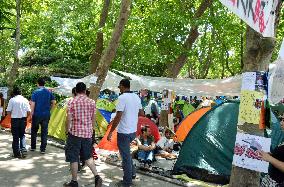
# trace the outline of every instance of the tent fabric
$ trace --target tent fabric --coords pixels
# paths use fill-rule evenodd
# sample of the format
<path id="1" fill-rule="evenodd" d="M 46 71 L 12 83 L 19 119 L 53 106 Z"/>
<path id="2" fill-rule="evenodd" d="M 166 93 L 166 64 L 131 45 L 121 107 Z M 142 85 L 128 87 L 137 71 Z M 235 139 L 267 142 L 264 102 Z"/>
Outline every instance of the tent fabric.
<path id="1" fill-rule="evenodd" d="M 271 117 L 271 129 L 268 137 L 271 138 L 271 153 L 280 143 L 284 142 L 284 132 L 281 128 L 280 122 L 279 121 L 275 115 L 272 111 L 270 111 Z"/>
<path id="2" fill-rule="evenodd" d="M 104 136 L 99 143 L 97 147 L 100 149 L 111 151 L 116 151 L 116 152 L 118 151 L 117 140 L 117 130 L 115 129 L 112 134 L 112 140 L 110 141 L 107 140 L 107 137 L 110 131 L 112 125 L 112 121 L 109 125 L 109 127 L 106 132 Z"/>
<path id="3" fill-rule="evenodd" d="M 179 142 L 183 142 L 188 134 L 192 128 L 205 113 L 211 109 L 210 107 L 205 107 L 207 108 L 202 108 L 198 110 L 195 111 L 189 115 L 183 120 L 178 128 L 177 132 L 176 133 L 177 139 Z"/>
<path id="4" fill-rule="evenodd" d="M 72 94 L 72 88 L 75 87 L 78 82 L 84 82 L 88 88 L 89 86 L 90 88 L 91 84 L 96 84 L 97 77 L 93 74 L 92 74 L 80 79 L 65 78 L 57 77 L 50 76 L 51 80 L 55 81 L 60 85 L 52 90 L 60 95 L 71 96 Z M 121 79 L 123 79 L 124 78 L 120 76 L 114 73 L 115 72 L 108 71 L 106 78 L 102 86 L 102 89 L 100 90 L 103 90 L 107 88 L 118 93 L 119 91 L 118 86 Z M 130 81 L 131 83 L 131 89 L 134 90 L 140 90 L 141 88 L 139 84 L 135 81 Z"/>
<path id="5" fill-rule="evenodd" d="M 67 104 L 69 99 L 70 101 L 70 98 L 67 98 L 56 105 L 56 107 L 51 111 L 51 115 L 48 128 L 48 135 L 61 140 L 66 140 L 65 130 L 65 126 L 67 114 Z M 98 137 L 103 137 L 107 129 L 108 123 L 107 121 L 101 113 L 100 110 L 96 110 L 96 124 L 94 124 L 95 134 Z"/>
<path id="6" fill-rule="evenodd" d="M 113 113 L 105 110 L 99 109 L 100 112 L 104 118 L 107 122 L 108 123 L 110 123 L 111 115 Z"/>
<path id="7" fill-rule="evenodd" d="M 241 88 L 241 82 L 242 78 L 241 75 L 236 76 L 223 79 L 191 79 L 187 78 L 181 79 L 176 79 L 161 77 L 140 76 L 120 71 L 116 71 L 125 76 L 130 78 L 134 81 L 138 82 L 142 88 L 148 89 L 152 91 L 161 92 L 165 89 L 174 90 L 177 95 L 192 96 L 224 96 L 222 95 L 229 96 L 240 96 Z"/>
<path id="8" fill-rule="evenodd" d="M 177 161 L 173 169 L 174 174 L 185 173 L 191 177 L 200 179 L 200 180 L 217 183 L 227 183 L 231 172 L 234 146 L 236 138 L 239 107 L 239 102 L 227 102 L 213 108 L 200 118 L 200 119 L 194 126 L 188 134 L 183 144 Z"/>
<path id="9" fill-rule="evenodd" d="M 107 120 L 104 118 L 100 111 L 101 110 L 96 110 L 96 123 L 98 124 L 94 124 L 95 132 L 96 137 L 103 137 L 105 134 L 107 130 L 108 124 Z"/>
<path id="10" fill-rule="evenodd" d="M 186 116 L 193 112 L 194 110 L 195 112 L 195 109 L 191 104 L 187 103 L 186 102 L 183 106 L 182 110 L 184 115 L 185 116 Z"/>
<path id="11" fill-rule="evenodd" d="M 11 116 L 9 113 L 8 116 L 7 114 L 3 120 L 2 119 L 0 126 L 1 124 L 1 127 L 10 129 L 11 127 Z M 28 130 L 31 129 L 31 118 L 29 117 L 28 116 L 27 121 L 26 131 L 30 131 Z"/>
<path id="12" fill-rule="evenodd" d="M 236 76 L 223 79 L 187 79 L 189 78 L 181 79 L 175 79 L 163 77 L 140 76 L 120 71 L 116 71 L 126 77 L 130 77 L 131 86 L 131 90 L 139 90 L 143 88 L 148 89 L 155 92 L 161 92 L 165 89 L 174 90 L 177 95 L 192 96 L 223 96 L 221 95 L 230 96 L 240 96 L 241 88 L 241 75 Z M 93 74 L 80 79 L 74 79 L 55 77 L 51 77 L 51 79 L 57 82 L 60 86 L 54 89 L 54 91 L 62 95 L 71 95 L 71 91 L 74 86 L 79 82 L 84 82 L 88 87 L 96 82 L 97 77 Z M 119 91 L 117 87 L 122 77 L 110 71 L 109 71 L 102 87 L 102 90 L 107 88 L 116 92 Z"/>
<path id="13" fill-rule="evenodd" d="M 59 103 L 52 109 L 48 127 L 48 135 L 61 140 L 65 141 L 67 137 L 66 138 L 65 130 L 65 126 L 67 118 L 67 106 L 68 100 L 71 98 L 67 98 Z"/>
<path id="14" fill-rule="evenodd" d="M 97 109 L 101 109 L 107 111 L 112 112 L 112 110 L 116 108 L 116 103 L 114 102 L 112 102 L 106 99 L 98 99 L 96 102 L 96 107 Z"/>
<path id="15" fill-rule="evenodd" d="M 138 119 L 137 133 L 136 134 L 138 137 L 141 133 L 141 127 L 147 125 L 149 126 L 151 130 L 151 134 L 154 136 L 155 140 L 156 143 L 160 138 L 159 130 L 156 124 L 151 120 L 149 118 L 143 117 L 140 116 Z"/>
<path id="16" fill-rule="evenodd" d="M 107 140 L 107 135 L 109 134 L 110 128 L 112 123 L 110 123 L 109 127 L 102 140 L 99 142 L 98 147 L 100 149 L 108 150 L 109 151 L 118 151 L 117 142 L 117 130 L 114 131 L 113 134 L 111 142 Z M 153 122 L 149 119 L 145 117 L 139 117 L 137 127 L 137 131 L 136 136 L 139 136 L 141 133 L 141 127 L 147 125 L 150 127 L 151 131 L 151 133 L 154 137 L 156 143 L 160 138 L 160 136 L 158 128 L 154 122 Z"/>

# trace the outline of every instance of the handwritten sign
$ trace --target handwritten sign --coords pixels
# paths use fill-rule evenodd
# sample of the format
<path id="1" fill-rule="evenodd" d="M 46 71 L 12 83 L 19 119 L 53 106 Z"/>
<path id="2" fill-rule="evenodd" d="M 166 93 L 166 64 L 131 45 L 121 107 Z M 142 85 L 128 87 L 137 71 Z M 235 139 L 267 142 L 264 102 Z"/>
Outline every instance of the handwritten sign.
<path id="1" fill-rule="evenodd" d="M 278 0 L 220 0 L 221 3 L 245 22 L 252 28 L 256 31 L 260 33 L 265 37 L 274 37 L 274 33 L 275 13 L 276 7 L 278 3 Z"/>
<path id="2" fill-rule="evenodd" d="M 269 163 L 261 160 L 260 153 L 261 150 L 266 152 L 270 152 L 271 139 L 242 133 L 237 133 L 233 159 L 233 165 L 244 168 L 260 172 L 268 173 L 268 169 Z"/>
<path id="3" fill-rule="evenodd" d="M 241 125 L 245 123 L 245 122 L 255 124 L 259 124 L 260 119 L 261 103 L 264 97 L 264 95 L 262 92 L 252 91 L 242 91 L 241 94 L 241 98 L 239 112 L 238 121 L 238 125 Z"/>

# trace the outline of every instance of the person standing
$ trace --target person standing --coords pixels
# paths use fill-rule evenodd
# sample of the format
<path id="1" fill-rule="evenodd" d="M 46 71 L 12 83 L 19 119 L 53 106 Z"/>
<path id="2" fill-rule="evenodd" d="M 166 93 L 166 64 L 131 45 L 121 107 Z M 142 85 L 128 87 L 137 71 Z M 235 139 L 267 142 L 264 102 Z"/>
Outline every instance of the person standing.
<path id="1" fill-rule="evenodd" d="M 83 82 L 79 82 L 76 86 L 76 91 L 77 95 L 72 99 L 68 102 L 67 112 L 67 116 L 68 122 L 66 128 L 67 140 L 65 150 L 66 158 L 66 162 L 70 162 L 70 164 L 72 179 L 70 182 L 66 182 L 63 186 L 68 187 L 78 187 L 77 177 L 79 154 L 81 160 L 85 161 L 85 163 L 91 170 L 94 175 L 95 181 L 95 187 L 102 187 L 102 178 L 98 174 L 97 170 L 92 157 L 92 145 L 93 125 L 95 121 L 95 116 L 96 106 L 95 101 L 87 97 L 86 92 L 86 86 Z"/>
<path id="2" fill-rule="evenodd" d="M 4 101 L 3 94 L 4 93 L 0 92 L 0 120 L 1 122 L 2 118 L 4 116 L 3 112 L 4 114 Z"/>
<path id="3" fill-rule="evenodd" d="M 54 107 L 55 103 L 55 99 L 53 95 L 49 90 L 44 87 L 45 83 L 44 79 L 43 78 L 39 78 L 37 82 L 38 87 L 39 88 L 32 93 L 31 102 L 31 114 L 32 118 L 31 137 L 31 151 L 35 151 L 36 149 L 36 144 L 37 134 L 39 127 L 40 124 L 41 126 L 41 140 L 40 153 L 45 154 L 47 143 L 48 125 L 50 118 L 50 111 L 52 107 Z"/>
<path id="4" fill-rule="evenodd" d="M 117 134 L 117 142 L 118 148 L 122 158 L 122 164 L 124 175 L 122 180 L 116 185 L 123 186 L 127 187 L 132 185 L 132 179 L 135 179 L 136 175 L 136 171 L 132 159 L 130 151 L 130 143 L 135 139 L 136 135 L 138 120 L 138 115 L 143 115 L 142 104 L 141 106 L 141 101 L 137 94 L 130 92 L 130 81 L 127 79 L 122 79 L 119 84 L 118 88 L 120 89 L 121 94 L 118 98 L 118 103 L 116 107 L 117 113 L 115 117 L 110 131 L 107 137 L 108 141 L 111 141 L 113 132 L 118 125 Z"/>
<path id="5" fill-rule="evenodd" d="M 21 158 L 25 156 L 26 151 L 25 142 L 25 135 L 24 137 L 27 120 L 27 116 L 30 115 L 31 109 L 29 103 L 29 101 L 21 95 L 21 91 L 18 87 L 14 87 L 13 90 L 13 97 L 9 100 L 8 104 L 7 109 L 8 114 L 11 114 L 11 128 L 13 139 L 12 146 L 13 152 L 13 156 L 17 158 Z M 20 146 L 19 144 L 20 141 Z"/>

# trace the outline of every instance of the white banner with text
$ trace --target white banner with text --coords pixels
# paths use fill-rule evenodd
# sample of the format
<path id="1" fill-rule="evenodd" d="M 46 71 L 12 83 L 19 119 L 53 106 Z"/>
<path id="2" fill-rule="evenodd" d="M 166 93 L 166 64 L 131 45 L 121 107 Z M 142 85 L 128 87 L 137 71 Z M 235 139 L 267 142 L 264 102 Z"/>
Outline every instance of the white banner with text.
<path id="1" fill-rule="evenodd" d="M 256 31 L 260 33 L 265 37 L 274 37 L 275 14 L 276 7 L 278 3 L 278 0 L 220 0 L 221 3 L 245 22 L 252 28 Z"/>

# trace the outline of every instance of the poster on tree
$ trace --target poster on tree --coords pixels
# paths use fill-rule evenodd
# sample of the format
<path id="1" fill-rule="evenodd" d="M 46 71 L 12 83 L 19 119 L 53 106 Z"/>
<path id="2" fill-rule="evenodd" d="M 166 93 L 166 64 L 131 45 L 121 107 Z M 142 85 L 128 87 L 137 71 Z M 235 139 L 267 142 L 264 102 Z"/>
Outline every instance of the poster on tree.
<path id="1" fill-rule="evenodd" d="M 234 148 L 233 165 L 243 168 L 256 171 L 261 172 L 267 173 L 269 164 L 268 162 L 261 160 L 260 153 L 260 151 L 270 152 L 271 139 L 248 134 L 240 133 L 238 131 L 236 138 L 235 146 Z"/>

